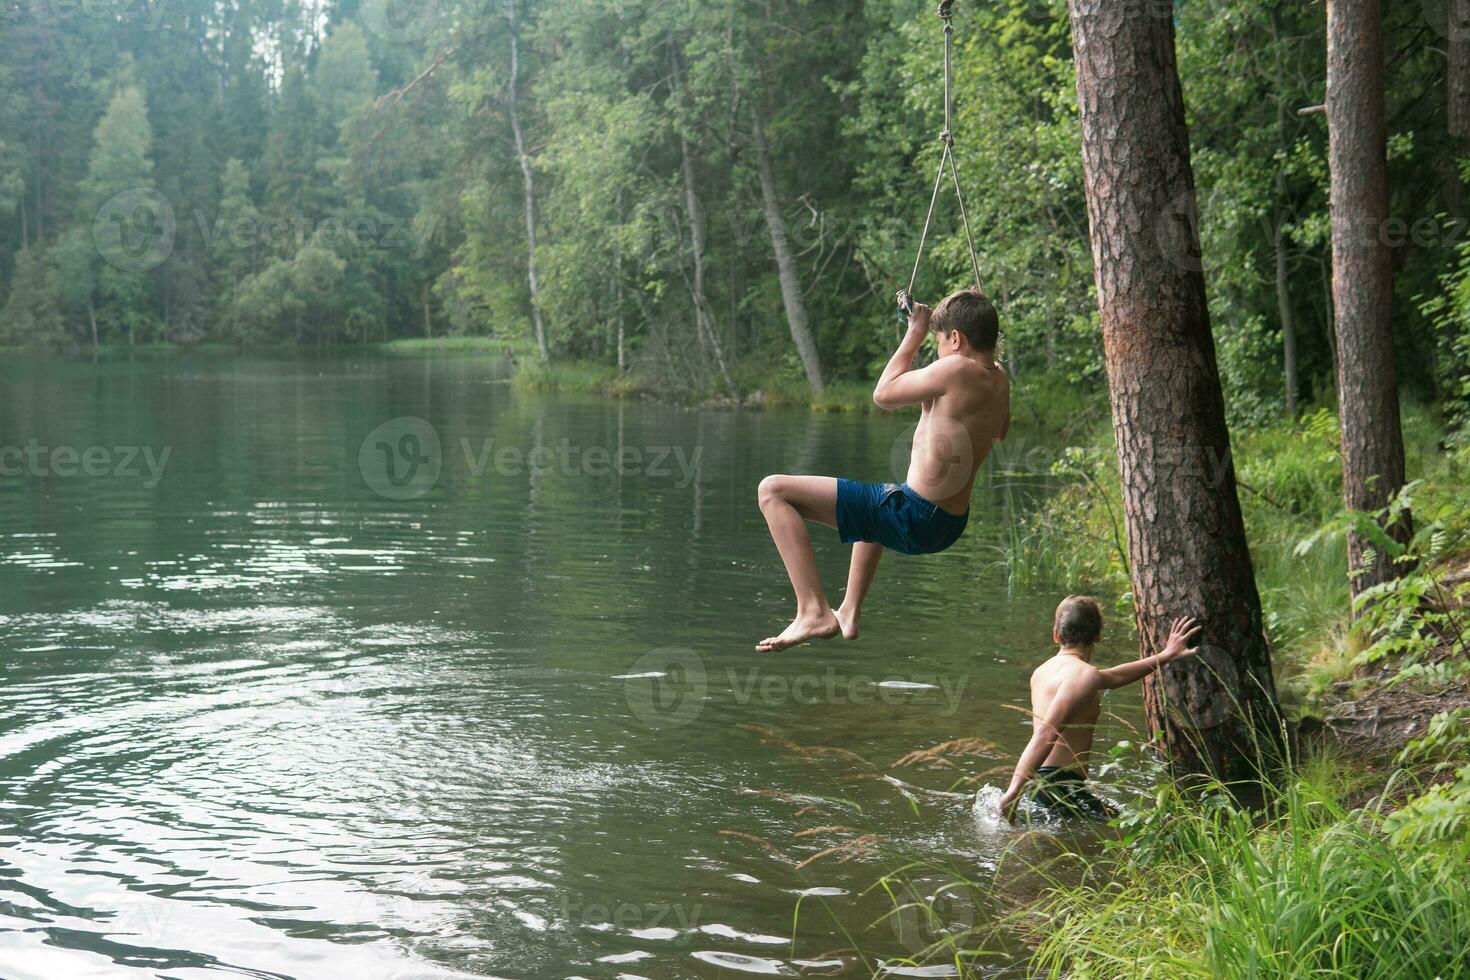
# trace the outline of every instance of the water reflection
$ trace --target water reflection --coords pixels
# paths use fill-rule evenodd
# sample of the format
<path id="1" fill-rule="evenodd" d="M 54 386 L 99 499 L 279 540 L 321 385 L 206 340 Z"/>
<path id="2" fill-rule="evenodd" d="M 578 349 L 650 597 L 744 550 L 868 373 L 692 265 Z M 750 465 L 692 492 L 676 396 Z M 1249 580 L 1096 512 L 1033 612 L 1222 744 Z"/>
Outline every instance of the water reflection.
<path id="1" fill-rule="evenodd" d="M 752 498 L 764 472 L 815 471 L 884 478 L 899 419 L 687 411 L 646 404 L 526 395 L 507 385 L 498 361 L 471 356 L 407 359 L 354 355 L 296 359 L 187 357 L 146 363 L 8 365 L 0 379 L 0 445 L 147 446 L 172 451 L 155 487 L 129 477 L 25 476 L 0 483 L 0 610 L 7 638 L 0 706 L 0 832 L 7 854 L 0 890 L 0 970 L 6 977 L 107 976 L 622 976 L 867 974 L 885 959 L 917 953 L 876 880 L 917 860 L 936 889 L 946 867 L 984 886 L 967 918 L 984 925 L 1005 905 L 985 895 L 1017 834 L 981 818 L 974 792 L 1024 744 L 1025 716 L 998 707 L 1025 697 L 1023 664 L 1042 656 L 1052 596 L 1009 598 L 990 554 L 1003 500 L 982 490 L 967 543 L 945 556 L 884 565 L 861 641 L 763 657 L 750 647 L 789 611 L 787 585 Z M 360 469 L 359 448 L 376 425 L 410 415 L 432 424 L 444 453 L 435 483 L 410 500 L 376 494 Z M 830 583 L 840 582 L 845 550 L 818 533 L 818 553 Z M 477 464 L 487 446 L 552 465 Z M 641 464 L 605 470 L 591 448 Z M 657 449 L 670 450 L 668 476 L 650 472 Z"/>

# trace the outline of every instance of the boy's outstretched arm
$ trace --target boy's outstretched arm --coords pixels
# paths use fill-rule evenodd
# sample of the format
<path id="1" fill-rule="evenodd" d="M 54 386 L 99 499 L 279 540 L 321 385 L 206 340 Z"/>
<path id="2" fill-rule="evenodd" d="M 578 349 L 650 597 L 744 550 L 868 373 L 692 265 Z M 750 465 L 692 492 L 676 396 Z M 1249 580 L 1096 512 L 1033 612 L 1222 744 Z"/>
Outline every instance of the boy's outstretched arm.
<path id="1" fill-rule="evenodd" d="M 1070 680 L 1057 691 L 1046 714 L 1034 728 L 1032 737 L 1020 756 L 1010 786 L 1000 800 L 1000 810 L 1007 820 L 1012 820 L 1021 791 L 1037 770 L 1045 761 L 1069 716 L 1076 707 L 1096 692 L 1098 685 L 1098 671 L 1089 671 Z"/>
<path id="2" fill-rule="evenodd" d="M 1182 618 L 1174 623 L 1163 650 L 1159 654 L 1098 671 L 1098 675 L 1104 688 L 1113 689 L 1129 685 L 1147 676 L 1166 663 L 1193 655 L 1194 651 L 1187 645 L 1203 628 L 1192 618 Z"/>
<path id="3" fill-rule="evenodd" d="M 894 409 L 923 402 L 944 393 L 944 373 L 951 369 L 940 360 L 916 371 L 912 369 L 913 362 L 929 331 L 931 309 L 923 304 L 913 303 L 906 334 L 885 368 L 875 387 L 873 397 L 875 404 L 884 409 Z"/>

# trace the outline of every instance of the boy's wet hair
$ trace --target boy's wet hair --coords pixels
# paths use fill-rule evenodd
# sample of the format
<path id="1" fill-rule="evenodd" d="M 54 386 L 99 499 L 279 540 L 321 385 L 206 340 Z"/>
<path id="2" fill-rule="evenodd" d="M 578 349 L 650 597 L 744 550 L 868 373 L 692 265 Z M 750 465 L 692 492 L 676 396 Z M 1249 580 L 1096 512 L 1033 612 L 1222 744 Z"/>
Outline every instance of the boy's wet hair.
<path id="1" fill-rule="evenodd" d="M 957 291 L 944 298 L 935 309 L 931 319 L 931 328 L 940 334 L 958 330 L 975 350 L 993 352 L 997 345 L 999 333 L 998 314 L 990 300 L 978 289 L 967 289 Z"/>
<path id="2" fill-rule="evenodd" d="M 1094 645 L 1100 637 L 1103 625 L 1102 608 L 1097 599 L 1087 596 L 1071 595 L 1064 599 L 1057 608 L 1054 621 L 1054 629 L 1058 642 L 1065 647 Z"/>

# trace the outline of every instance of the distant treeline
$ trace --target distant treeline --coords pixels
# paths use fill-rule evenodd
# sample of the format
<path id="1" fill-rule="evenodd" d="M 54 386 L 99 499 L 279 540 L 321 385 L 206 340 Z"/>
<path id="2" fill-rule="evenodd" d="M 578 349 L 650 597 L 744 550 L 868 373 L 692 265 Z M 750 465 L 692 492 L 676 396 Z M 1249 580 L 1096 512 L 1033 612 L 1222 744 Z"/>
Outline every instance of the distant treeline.
<path id="1" fill-rule="evenodd" d="M 451 334 L 533 338 L 549 357 L 614 361 L 668 386 L 713 392 L 868 377 L 894 337 L 892 292 L 906 283 L 929 196 L 942 125 L 941 32 L 929 0 L 352 0 L 311 5 L 288 0 L 10 0 L 0 21 L 0 343 L 65 347 L 167 341 L 336 343 Z M 1325 5 L 1294 0 L 1181 0 L 1173 13 L 1190 126 L 1200 213 L 1159 215 L 1161 249 L 1180 219 L 1199 223 L 1204 265 L 1232 415 L 1257 419 L 1332 392 L 1325 116 L 1298 112 L 1324 101 Z M 986 289 L 1002 307 L 1007 359 L 1016 370 L 1093 383 L 1101 373 L 1068 21 L 1063 0 L 957 2 L 954 138 Z M 1465 239 L 1453 99 L 1456 32 L 1442 3 L 1385 5 L 1392 221 L 1380 231 L 1395 247 L 1397 340 L 1404 383 L 1430 398 L 1464 375 L 1464 314 L 1442 298 Z M 943 196 L 916 294 L 929 300 L 971 278 L 953 201 Z"/>

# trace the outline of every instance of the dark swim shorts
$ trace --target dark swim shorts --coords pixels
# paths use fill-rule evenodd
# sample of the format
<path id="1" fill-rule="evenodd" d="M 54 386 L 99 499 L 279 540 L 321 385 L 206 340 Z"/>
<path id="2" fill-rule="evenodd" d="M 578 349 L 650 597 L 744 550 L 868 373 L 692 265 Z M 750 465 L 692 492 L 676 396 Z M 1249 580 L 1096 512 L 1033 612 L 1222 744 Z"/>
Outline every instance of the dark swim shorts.
<path id="1" fill-rule="evenodd" d="M 968 514 L 953 515 L 921 496 L 906 484 L 883 483 L 863 483 L 839 478 L 837 482 L 836 517 L 839 536 L 843 543 L 864 542 L 878 543 L 889 549 L 910 555 L 938 553 L 948 548 L 961 536 L 968 522 Z"/>
<path id="2" fill-rule="evenodd" d="M 1098 820 L 1109 820 L 1113 815 L 1112 808 L 1092 794 L 1085 786 L 1085 777 L 1079 771 L 1051 766 L 1043 766 L 1038 768 L 1027 790 L 1027 799 L 1055 816 L 1078 816 Z"/>

